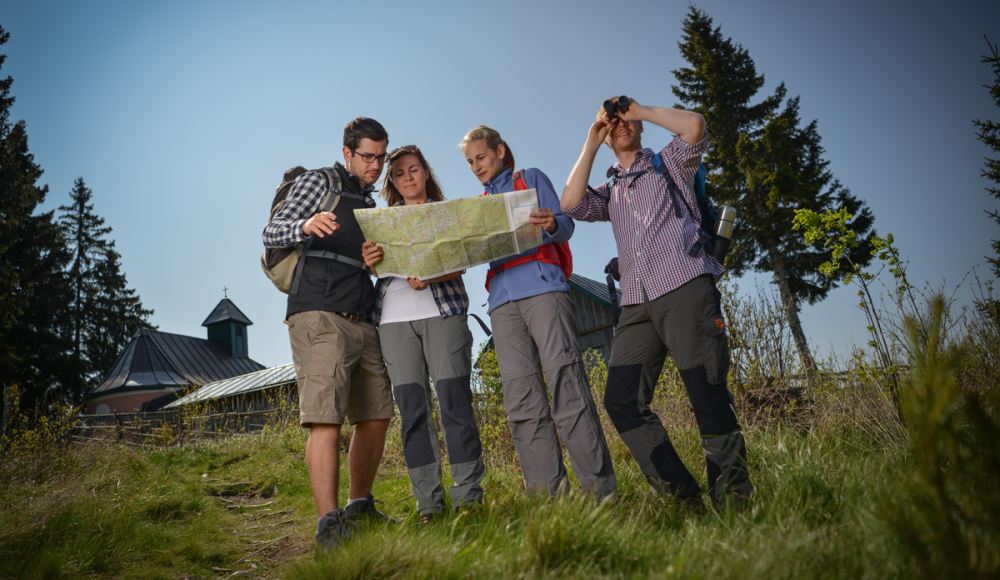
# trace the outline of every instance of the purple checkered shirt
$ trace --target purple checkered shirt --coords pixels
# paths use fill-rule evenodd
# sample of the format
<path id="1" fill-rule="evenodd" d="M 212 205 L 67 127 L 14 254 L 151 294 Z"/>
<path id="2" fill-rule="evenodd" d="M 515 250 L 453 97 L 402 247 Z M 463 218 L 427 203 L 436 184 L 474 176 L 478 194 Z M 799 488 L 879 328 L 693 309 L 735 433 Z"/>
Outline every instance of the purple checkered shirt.
<path id="1" fill-rule="evenodd" d="M 607 177 L 615 179 L 587 192 L 579 205 L 565 212 L 573 219 L 585 221 L 611 221 L 618 248 L 622 290 L 622 307 L 644 302 L 643 292 L 651 301 L 704 274 L 711 274 L 717 281 L 724 272 L 723 266 L 703 249 L 693 258 L 687 252 L 697 238 L 698 223 L 685 207 L 677 207 L 667 190 L 666 180 L 652 168 L 653 150 L 645 148 L 637 152 L 630 168 L 624 171 L 618 162 L 608 170 Z M 693 186 L 695 174 L 700 166 L 703 153 L 707 150 L 707 137 L 692 146 L 677 136 L 662 150 L 662 158 L 690 207 L 698 210 Z"/>

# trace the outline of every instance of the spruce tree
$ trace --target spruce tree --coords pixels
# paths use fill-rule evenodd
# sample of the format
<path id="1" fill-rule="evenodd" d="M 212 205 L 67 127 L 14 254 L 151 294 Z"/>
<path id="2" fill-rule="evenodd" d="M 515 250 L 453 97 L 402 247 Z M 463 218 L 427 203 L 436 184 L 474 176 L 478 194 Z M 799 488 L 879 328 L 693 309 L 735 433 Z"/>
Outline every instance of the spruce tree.
<path id="1" fill-rule="evenodd" d="M 732 205 L 739 213 L 725 267 L 737 277 L 749 271 L 772 273 L 803 366 L 812 380 L 816 367 L 797 313 L 802 300 L 810 304 L 823 300 L 849 270 L 845 259 L 843 270 L 830 279 L 819 271 L 819 266 L 831 258 L 831 252 L 818 244 L 806 245 L 801 235 L 792 229 L 795 209 L 810 209 L 818 212 L 845 207 L 853 217 L 849 225 L 864 241 L 848 256 L 855 264 L 866 265 L 871 261 L 873 215 L 868 207 L 835 179 L 824 158 L 816 120 L 803 127 L 799 114 L 799 97 L 786 99 L 786 88 L 783 82 L 773 92 L 754 103 L 765 82 L 745 48 L 725 37 L 705 12 L 691 6 L 684 21 L 680 52 L 690 66 L 673 71 L 679 84 L 671 88 L 683 107 L 704 115 L 709 132 L 709 148 L 704 161 L 708 171 L 706 194 L 718 205 Z"/>
<path id="2" fill-rule="evenodd" d="M 59 207 L 62 214 L 59 221 L 73 255 L 73 261 L 68 273 L 73 295 L 67 317 L 71 330 L 74 373 L 70 390 L 79 399 L 102 378 L 140 324 L 147 324 L 152 311 L 144 309 L 134 290 L 128 289 L 125 275 L 121 272 L 120 255 L 114 250 L 114 242 L 105 238 L 113 230 L 105 225 L 105 219 L 96 214 L 92 203 L 93 193 L 79 177 L 70 192 L 71 204 Z"/>
<path id="3" fill-rule="evenodd" d="M 63 236 L 53 220 L 53 211 L 35 215 L 36 208 L 44 201 L 49 187 L 37 184 L 43 172 L 29 152 L 26 125 L 23 120 L 12 123 L 9 117 L 15 99 L 10 93 L 13 80 L 8 76 L 0 79 L 0 388 L 18 388 L 22 408 L 38 408 L 59 395 L 67 373 L 66 336 L 63 328 L 64 310 L 68 303 L 67 282 L 64 270 L 69 260 Z M 0 26 L 0 47 L 9 40 L 10 35 Z M 7 56 L 0 54 L 0 70 Z"/>
<path id="4" fill-rule="evenodd" d="M 984 85 L 989 91 L 994 104 L 1000 109 L 1000 52 L 997 45 L 992 44 L 985 38 L 991 54 L 984 55 L 981 62 L 989 64 L 994 74 L 993 85 Z M 995 153 L 1000 153 L 1000 123 L 990 120 L 985 121 L 973 120 L 974 126 L 978 129 L 977 138 Z M 1000 159 L 987 157 L 981 175 L 996 184 L 1000 186 Z M 999 256 L 995 258 L 987 258 L 993 267 L 994 275 L 1000 278 L 1000 241 L 992 239 L 992 248 Z M 986 188 L 992 197 L 1000 199 L 1000 188 L 993 186 Z M 988 215 L 1000 224 L 1000 213 L 987 211 Z"/>
<path id="5" fill-rule="evenodd" d="M 59 220 L 73 255 L 73 260 L 69 273 L 73 296 L 68 316 L 72 332 L 72 356 L 75 367 L 75 383 L 71 391 L 83 393 L 87 378 L 97 371 L 85 357 L 85 344 L 87 340 L 88 322 L 92 315 L 90 308 L 96 298 L 98 287 L 95 264 L 105 259 L 110 245 L 105 238 L 112 228 L 104 226 L 105 220 L 94 213 L 94 207 L 91 201 L 94 192 L 85 186 L 84 178 L 80 177 L 75 180 L 73 188 L 70 192 L 71 204 L 58 207 L 62 214 Z"/>
<path id="6" fill-rule="evenodd" d="M 86 334 L 83 347 L 84 356 L 92 370 L 88 378 L 91 385 L 101 380 L 140 326 L 150 326 L 148 320 L 154 311 L 145 309 L 135 290 L 128 288 L 125 274 L 121 271 L 120 256 L 111 241 L 103 259 L 95 263 L 93 279 L 96 283 L 96 291 L 90 297 L 87 309 L 88 316 Z"/>

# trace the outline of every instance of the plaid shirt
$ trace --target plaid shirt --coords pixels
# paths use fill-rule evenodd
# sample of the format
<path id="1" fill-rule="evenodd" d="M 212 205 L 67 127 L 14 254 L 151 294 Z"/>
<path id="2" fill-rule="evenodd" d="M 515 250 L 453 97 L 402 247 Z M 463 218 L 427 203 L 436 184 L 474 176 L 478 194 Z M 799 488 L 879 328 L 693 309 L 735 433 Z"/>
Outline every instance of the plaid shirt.
<path id="1" fill-rule="evenodd" d="M 302 230 L 303 224 L 310 218 L 322 209 L 321 205 L 329 186 L 326 177 L 322 171 L 316 170 L 301 174 L 294 183 L 280 210 L 266 226 L 262 236 L 264 246 L 273 248 L 290 246 L 302 241 L 305 237 Z M 376 203 L 369 195 L 375 190 L 370 184 L 364 188 L 363 193 L 367 196 L 368 207 L 375 207 Z M 331 173 L 338 170 L 335 168 L 330 168 Z"/>
<path id="2" fill-rule="evenodd" d="M 469 300 L 462 277 L 460 276 L 450 280 L 430 284 L 430 288 L 442 318 L 454 315 L 468 314 Z M 381 278 L 376 282 L 375 293 L 375 301 L 372 313 L 372 322 L 377 326 L 380 322 L 384 299 L 391 278 Z M 404 202 L 397 202 L 393 207 L 401 206 Z M 428 199 L 428 203 L 435 200 Z"/>
<path id="3" fill-rule="evenodd" d="M 643 292 L 651 301 L 704 274 L 710 274 L 717 280 L 724 272 L 723 266 L 703 249 L 693 259 L 687 252 L 698 238 L 699 223 L 685 208 L 672 201 L 664 178 L 652 168 L 653 150 L 645 148 L 636 153 L 630 169 L 624 170 L 618 162 L 608 170 L 607 177 L 612 180 L 594 189 L 589 188 L 582 201 L 566 213 L 575 219 L 586 221 L 611 221 L 619 252 L 622 292 L 622 307 L 644 302 Z M 694 146 L 676 137 L 662 150 L 662 158 L 690 207 L 698 207 L 693 187 L 694 177 L 701 163 L 701 157 L 707 149 L 707 136 Z"/>

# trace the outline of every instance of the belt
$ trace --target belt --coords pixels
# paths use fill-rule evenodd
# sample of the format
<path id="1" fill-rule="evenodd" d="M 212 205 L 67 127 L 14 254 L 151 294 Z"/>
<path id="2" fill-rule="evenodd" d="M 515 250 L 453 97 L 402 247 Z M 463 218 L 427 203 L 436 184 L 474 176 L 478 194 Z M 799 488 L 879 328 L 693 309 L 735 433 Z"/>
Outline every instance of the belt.
<path id="1" fill-rule="evenodd" d="M 340 312 L 332 312 L 332 313 L 344 318 L 353 322 L 361 322 L 365 321 L 365 317 L 362 315 L 350 313 Z"/>

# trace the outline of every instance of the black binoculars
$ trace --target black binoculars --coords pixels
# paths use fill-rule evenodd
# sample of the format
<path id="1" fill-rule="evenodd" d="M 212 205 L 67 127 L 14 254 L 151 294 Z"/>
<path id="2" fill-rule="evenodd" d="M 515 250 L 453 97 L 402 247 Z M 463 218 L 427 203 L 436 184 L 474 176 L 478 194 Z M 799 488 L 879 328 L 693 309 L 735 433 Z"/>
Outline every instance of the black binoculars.
<path id="1" fill-rule="evenodd" d="M 606 115 L 609 120 L 613 120 L 618 118 L 619 113 L 624 113 L 628 111 L 630 103 L 630 99 L 626 96 L 622 95 L 616 99 L 609 99 L 603 102 L 603 106 Z"/>

